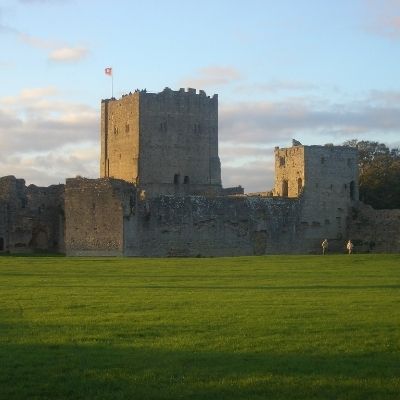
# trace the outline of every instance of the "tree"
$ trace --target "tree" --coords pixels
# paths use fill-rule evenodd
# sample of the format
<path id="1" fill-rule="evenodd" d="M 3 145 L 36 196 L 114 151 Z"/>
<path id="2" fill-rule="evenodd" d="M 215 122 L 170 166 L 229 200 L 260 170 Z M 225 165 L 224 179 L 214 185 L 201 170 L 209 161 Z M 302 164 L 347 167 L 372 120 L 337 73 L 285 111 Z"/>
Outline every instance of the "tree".
<path id="1" fill-rule="evenodd" d="M 359 141 L 356 139 L 345 141 L 344 146 L 356 147 L 359 151 L 359 182 L 360 200 L 372 206 L 377 209 L 387 209 L 400 208 L 400 152 L 398 148 L 390 149 L 383 143 L 367 141 Z"/>

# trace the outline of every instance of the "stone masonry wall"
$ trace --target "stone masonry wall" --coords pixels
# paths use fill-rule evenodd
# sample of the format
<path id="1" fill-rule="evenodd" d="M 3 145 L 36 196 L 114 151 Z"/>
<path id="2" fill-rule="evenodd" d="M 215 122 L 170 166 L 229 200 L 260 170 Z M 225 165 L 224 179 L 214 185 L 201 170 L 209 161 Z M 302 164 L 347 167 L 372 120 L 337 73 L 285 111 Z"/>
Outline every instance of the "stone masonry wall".
<path id="1" fill-rule="evenodd" d="M 286 199 L 279 199 L 241 196 L 208 198 L 201 196 L 160 196 L 144 201 L 138 202 L 136 215 L 125 220 L 125 255 L 132 256 L 220 256 L 255 255 L 289 252 L 295 252 L 298 248 L 298 238 L 297 231 L 299 210 L 301 206 L 301 201 Z"/>
<path id="2" fill-rule="evenodd" d="M 138 179 L 139 171 L 138 167 L 139 151 L 139 111 L 140 93 L 136 92 L 132 94 L 124 96 L 119 100 L 103 100 L 101 107 L 101 149 L 100 172 L 100 177 L 113 177 L 135 183 Z"/>
<path id="3" fill-rule="evenodd" d="M 330 244 L 330 249 L 336 251 L 343 251 L 345 244 L 348 239 L 348 223 L 352 208 L 357 206 L 358 200 L 358 169 L 357 150 L 349 147 L 329 146 L 306 146 L 305 150 L 304 197 L 304 206 L 302 216 L 302 223 L 310 228 L 306 232 L 304 240 L 308 240 L 319 236 L 321 242 L 326 237 Z"/>
<path id="4" fill-rule="evenodd" d="M 82 255 L 111 256 L 122 256 L 124 252 L 123 234 L 124 226 L 123 215 L 129 215 L 135 209 L 136 191 L 135 186 L 122 180 L 108 179 L 95 179 L 76 178 L 67 180 L 65 194 L 66 234 L 65 238 L 66 250 L 67 255 L 76 256 Z"/>
<path id="5" fill-rule="evenodd" d="M 218 99 L 216 94 L 211 98 L 202 91 L 197 95 L 195 89 L 175 91 L 167 88 L 160 93 L 141 93 L 140 108 L 140 186 L 144 188 L 149 192 L 154 192 L 151 185 L 166 184 L 173 186 L 186 184 L 203 185 L 214 185 L 221 186 L 221 180 L 220 163 L 218 155 Z"/>
<path id="6" fill-rule="evenodd" d="M 305 148 L 304 146 L 293 146 L 295 147 L 279 149 L 277 146 L 275 149 L 275 179 L 274 196 L 292 197 L 298 197 L 301 193 L 304 184 L 305 164 L 304 154 Z"/>
<path id="7" fill-rule="evenodd" d="M 356 149 L 342 146 L 305 146 L 299 145 L 284 149 L 275 148 L 275 167 L 276 175 L 274 195 L 293 197 L 302 196 L 304 205 L 301 216 L 301 224 L 304 229 L 303 239 L 305 248 L 317 248 L 326 237 L 330 244 L 330 249 L 334 251 L 342 251 L 348 236 L 347 228 L 352 207 L 357 206 L 358 196 L 358 154 Z"/>
<path id="8" fill-rule="evenodd" d="M 13 176 L 7 176 L 0 179 L 0 251 L 15 252 L 28 252 L 38 250 L 56 252 L 64 252 L 64 218 L 63 207 L 64 185 L 55 185 L 44 188 L 33 185 L 26 187 L 24 179 L 17 179 Z"/>
<path id="9" fill-rule="evenodd" d="M 355 245 L 354 252 L 372 252 L 383 253 L 400 252 L 400 209 L 390 210 L 375 210 L 370 206 L 361 203 L 358 208 L 353 210 L 352 217 L 349 224 L 349 237 Z"/>

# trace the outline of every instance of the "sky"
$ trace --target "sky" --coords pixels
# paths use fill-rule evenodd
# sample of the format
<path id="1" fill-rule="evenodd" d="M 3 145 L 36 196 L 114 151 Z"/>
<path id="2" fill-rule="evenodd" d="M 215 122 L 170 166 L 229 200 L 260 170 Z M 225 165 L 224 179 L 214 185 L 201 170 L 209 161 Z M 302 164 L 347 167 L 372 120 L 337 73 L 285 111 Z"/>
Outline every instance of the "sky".
<path id="1" fill-rule="evenodd" d="M 14 175 L 36 185 L 64 183 L 66 177 L 83 176 L 96 179 L 99 175 L 100 119 L 100 99 L 111 97 L 111 78 L 103 74 L 106 67 L 113 67 L 114 96 L 118 97 L 138 88 L 160 93 L 166 86 L 174 90 L 190 87 L 205 90 L 208 95 L 219 94 L 219 149 L 224 187 L 242 185 L 247 192 L 264 191 L 273 188 L 273 151 L 275 146 L 289 147 L 293 138 L 306 145 L 331 143 L 340 144 L 349 139 L 380 141 L 391 147 L 400 147 L 400 0 L 201 0 L 112 0 L 0 0 L 0 176 Z"/>

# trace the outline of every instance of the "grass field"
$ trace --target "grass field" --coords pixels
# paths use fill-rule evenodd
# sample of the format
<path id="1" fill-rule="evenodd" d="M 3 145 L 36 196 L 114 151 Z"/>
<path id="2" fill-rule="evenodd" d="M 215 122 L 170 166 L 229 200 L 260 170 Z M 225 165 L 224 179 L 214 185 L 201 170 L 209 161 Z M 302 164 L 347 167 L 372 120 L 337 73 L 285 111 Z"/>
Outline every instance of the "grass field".
<path id="1" fill-rule="evenodd" d="M 89 259 L 54 257 L 0 257 L 0 399 L 363 399 L 400 399 L 400 255 L 333 255 L 328 256 L 278 256 L 207 259 Z"/>

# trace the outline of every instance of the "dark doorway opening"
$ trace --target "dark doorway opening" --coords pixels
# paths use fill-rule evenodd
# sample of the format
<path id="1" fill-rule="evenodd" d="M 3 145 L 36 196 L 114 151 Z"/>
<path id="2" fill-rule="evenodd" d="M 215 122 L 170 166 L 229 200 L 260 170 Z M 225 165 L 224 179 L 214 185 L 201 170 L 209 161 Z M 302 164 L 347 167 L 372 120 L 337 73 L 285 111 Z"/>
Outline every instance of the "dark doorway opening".
<path id="1" fill-rule="evenodd" d="M 287 180 L 283 180 L 282 185 L 282 196 L 284 197 L 288 197 L 288 182 Z"/>

